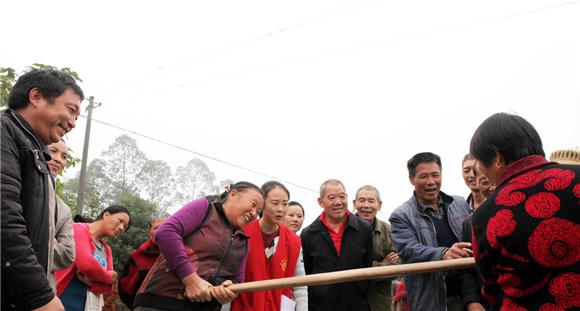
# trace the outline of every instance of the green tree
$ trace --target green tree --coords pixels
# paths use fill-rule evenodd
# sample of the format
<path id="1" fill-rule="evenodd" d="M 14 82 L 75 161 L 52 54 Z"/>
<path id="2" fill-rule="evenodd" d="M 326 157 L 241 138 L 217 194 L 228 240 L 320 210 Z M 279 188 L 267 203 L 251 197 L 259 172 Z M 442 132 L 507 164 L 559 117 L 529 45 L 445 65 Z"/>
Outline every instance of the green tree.
<path id="1" fill-rule="evenodd" d="M 197 198 L 212 194 L 216 194 L 218 190 L 215 184 L 215 175 L 203 161 L 197 158 L 191 160 L 184 166 L 178 168 L 175 174 L 176 178 L 175 191 L 175 202 L 180 206 Z"/>
<path id="2" fill-rule="evenodd" d="M 104 162 L 104 170 L 111 182 L 113 198 L 111 199 L 115 200 L 125 194 L 130 193 L 136 193 L 138 189 L 137 186 L 137 175 L 141 172 L 146 161 L 148 160 L 146 156 L 138 147 L 135 139 L 127 135 L 122 135 L 117 138 L 102 155 Z"/>
<path id="3" fill-rule="evenodd" d="M 142 167 L 140 172 L 137 176 L 136 184 L 138 185 L 141 194 L 150 202 L 161 207 L 165 207 L 171 202 L 168 202 L 168 195 L 173 183 L 173 178 L 170 166 L 164 161 L 147 160 Z"/>

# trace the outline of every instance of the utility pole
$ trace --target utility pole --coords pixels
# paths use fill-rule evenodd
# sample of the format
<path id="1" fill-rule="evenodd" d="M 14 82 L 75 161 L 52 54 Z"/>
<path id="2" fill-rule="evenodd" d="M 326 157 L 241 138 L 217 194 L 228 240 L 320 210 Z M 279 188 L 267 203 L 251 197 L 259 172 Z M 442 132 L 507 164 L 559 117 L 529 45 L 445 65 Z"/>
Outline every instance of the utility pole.
<path id="1" fill-rule="evenodd" d="M 92 121 L 92 113 L 94 108 L 101 106 L 101 103 L 94 103 L 94 97 L 90 95 L 89 100 L 89 104 L 87 108 L 88 113 L 85 133 L 83 153 L 81 165 L 81 169 L 80 176 L 78 193 L 77 198 L 77 214 L 82 216 L 83 209 L 85 188 L 86 180 L 86 170 L 88 153 L 90 134 L 91 125 Z"/>

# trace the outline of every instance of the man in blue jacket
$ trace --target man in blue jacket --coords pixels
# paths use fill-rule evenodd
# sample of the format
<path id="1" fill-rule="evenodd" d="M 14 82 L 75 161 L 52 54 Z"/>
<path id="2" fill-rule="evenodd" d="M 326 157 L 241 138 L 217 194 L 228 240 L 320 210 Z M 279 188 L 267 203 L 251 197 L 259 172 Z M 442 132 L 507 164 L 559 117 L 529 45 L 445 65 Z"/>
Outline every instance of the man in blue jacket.
<path id="1" fill-rule="evenodd" d="M 460 242 L 462 221 L 470 214 L 468 203 L 460 196 L 450 196 L 440 191 L 442 180 L 441 167 L 441 160 L 438 155 L 428 152 L 415 154 L 408 162 L 409 179 L 415 190 L 412 197 L 393 212 L 389 220 L 392 227 L 392 236 L 399 255 L 403 263 L 410 263 L 454 259 L 472 256 L 471 244 L 466 242 Z M 408 296 L 408 300 L 411 310 L 463 310 L 459 275 L 457 271 L 449 271 L 404 276 L 404 280 Z"/>

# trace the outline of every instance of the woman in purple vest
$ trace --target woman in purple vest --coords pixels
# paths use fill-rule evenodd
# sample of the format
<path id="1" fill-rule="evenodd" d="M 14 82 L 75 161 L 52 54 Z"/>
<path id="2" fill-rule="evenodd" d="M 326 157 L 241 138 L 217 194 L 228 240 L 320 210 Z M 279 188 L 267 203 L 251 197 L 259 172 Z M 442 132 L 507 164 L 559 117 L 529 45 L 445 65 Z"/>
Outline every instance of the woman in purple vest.
<path id="1" fill-rule="evenodd" d="M 232 186 L 217 199 L 207 198 L 196 199 L 183 207 L 161 225 L 158 229 L 155 238 L 161 252 L 160 256 L 152 267 L 135 298 L 134 304 L 135 310 L 218 310 L 221 304 L 230 302 L 237 297 L 227 286 L 233 283 L 243 282 L 248 251 L 248 238 L 241 228 L 255 219 L 264 205 L 264 197 L 260 188 L 248 182 L 238 182 Z"/>

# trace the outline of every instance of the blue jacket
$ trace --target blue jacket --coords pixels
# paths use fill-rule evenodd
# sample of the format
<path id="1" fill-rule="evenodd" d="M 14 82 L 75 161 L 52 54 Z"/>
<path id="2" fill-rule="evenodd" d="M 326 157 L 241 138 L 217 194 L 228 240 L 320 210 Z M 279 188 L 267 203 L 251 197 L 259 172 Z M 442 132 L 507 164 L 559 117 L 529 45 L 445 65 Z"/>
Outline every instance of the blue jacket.
<path id="1" fill-rule="evenodd" d="M 414 194 L 410 199 L 394 210 L 389 219 L 392 229 L 392 237 L 400 257 L 403 263 L 411 263 L 441 260 L 442 253 L 446 247 L 438 246 L 435 227 L 431 219 L 424 211 L 424 207 L 419 204 Z M 415 311 L 422 310 L 446 310 L 446 293 L 444 272 L 431 273 L 403 276 L 408 296 L 408 300 L 411 310 Z M 461 196 L 449 196 L 440 191 L 441 200 L 448 206 L 447 213 L 449 224 L 458 241 L 461 241 L 462 221 L 470 215 L 469 205 Z"/>

